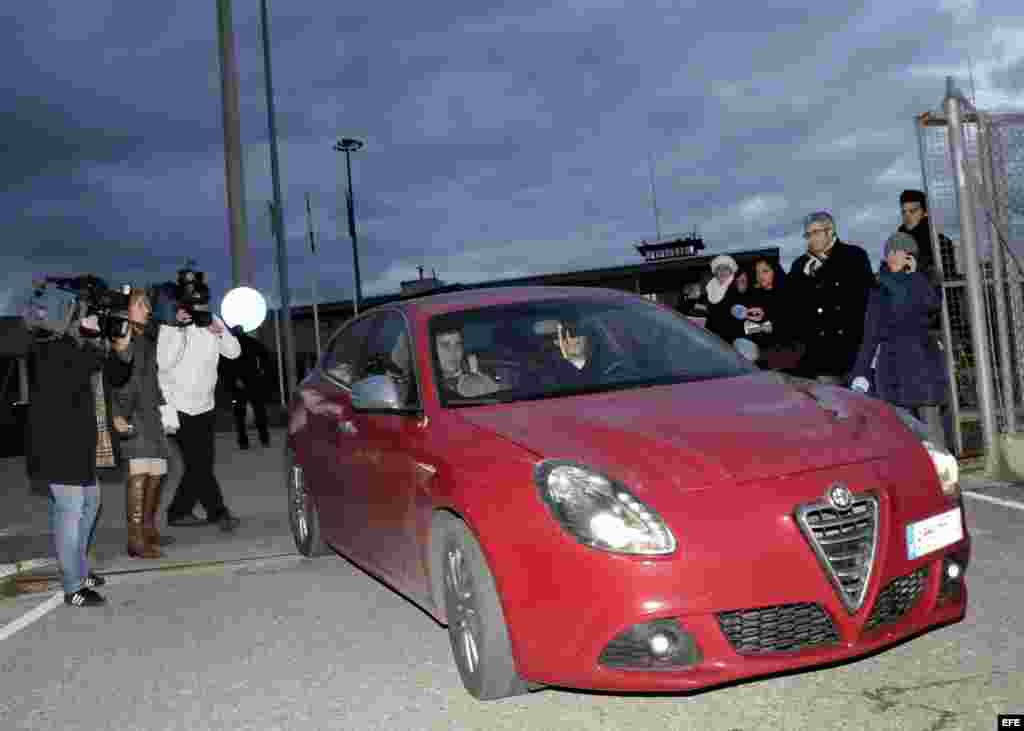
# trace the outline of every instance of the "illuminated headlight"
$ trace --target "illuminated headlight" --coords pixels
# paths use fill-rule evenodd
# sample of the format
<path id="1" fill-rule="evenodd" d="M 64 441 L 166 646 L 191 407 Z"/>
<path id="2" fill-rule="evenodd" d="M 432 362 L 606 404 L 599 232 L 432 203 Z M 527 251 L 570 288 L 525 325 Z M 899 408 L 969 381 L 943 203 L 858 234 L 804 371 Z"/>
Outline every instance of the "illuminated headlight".
<path id="1" fill-rule="evenodd" d="M 583 465 L 564 461 L 546 461 L 536 467 L 535 478 L 542 499 L 561 526 L 583 544 L 596 548 L 616 553 L 650 555 L 670 554 L 677 548 L 674 536 L 657 513 L 634 496 L 621 484 Z"/>
<path id="2" fill-rule="evenodd" d="M 958 463 L 955 456 L 929 441 L 929 432 L 927 426 L 906 409 L 899 407 L 893 407 L 897 414 L 906 426 L 919 438 L 930 457 L 934 465 L 942 487 L 943 494 L 949 497 L 958 497 L 960 493 Z"/>
<path id="3" fill-rule="evenodd" d="M 957 460 L 955 456 L 925 440 L 923 445 L 931 458 L 934 465 L 942 487 L 943 494 L 949 497 L 956 497 L 960 495 L 959 476 L 959 469 Z"/>

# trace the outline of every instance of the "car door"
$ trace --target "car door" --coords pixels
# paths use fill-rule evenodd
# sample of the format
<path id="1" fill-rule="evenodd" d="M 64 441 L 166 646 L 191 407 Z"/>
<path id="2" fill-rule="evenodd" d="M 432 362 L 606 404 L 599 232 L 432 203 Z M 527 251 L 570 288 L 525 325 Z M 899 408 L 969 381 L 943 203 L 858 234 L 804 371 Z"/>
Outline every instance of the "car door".
<path id="1" fill-rule="evenodd" d="M 358 545 L 353 539 L 358 533 L 349 504 L 358 497 L 350 488 L 354 484 L 350 469 L 357 446 L 352 420 L 351 385 L 361 374 L 365 364 L 365 348 L 372 325 L 371 318 L 363 317 L 349 323 L 330 343 L 321 362 L 318 375 L 305 384 L 301 396 L 306 403 L 309 415 L 309 443 L 306 459 L 310 485 L 316 499 L 321 521 L 321 530 L 329 543 L 347 551 L 358 552 Z"/>
<path id="2" fill-rule="evenodd" d="M 380 314 L 368 342 L 365 375 L 389 375 L 398 383 L 402 399 L 401 408 L 394 410 L 356 411 L 353 418 L 359 434 L 359 449 L 354 456 L 353 481 L 361 496 L 363 543 L 369 550 L 368 558 L 378 572 L 403 589 L 422 594 L 422 574 L 417 565 L 419 557 L 415 505 L 425 494 L 423 480 L 433 475 L 425 473 L 419 459 L 425 424 L 420 409 L 419 379 L 415 366 L 410 328 L 401 310 L 393 309 Z"/>

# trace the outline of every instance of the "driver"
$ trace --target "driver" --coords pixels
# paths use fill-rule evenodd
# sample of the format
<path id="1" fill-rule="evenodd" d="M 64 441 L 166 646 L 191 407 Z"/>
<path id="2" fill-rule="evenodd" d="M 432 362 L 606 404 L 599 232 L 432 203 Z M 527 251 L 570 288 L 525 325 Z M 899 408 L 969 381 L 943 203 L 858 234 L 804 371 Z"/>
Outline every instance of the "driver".
<path id="1" fill-rule="evenodd" d="M 471 398 L 497 392 L 501 387 L 491 377 L 479 371 L 476 355 L 465 356 L 462 331 L 457 329 L 439 332 L 435 337 L 435 347 L 440 367 L 442 388 L 450 395 L 463 398 Z"/>
<path id="2" fill-rule="evenodd" d="M 565 361 L 574 366 L 577 370 L 582 371 L 590 360 L 591 352 L 590 338 L 579 330 L 578 325 L 560 321 L 556 327 L 556 337 L 560 352 Z"/>

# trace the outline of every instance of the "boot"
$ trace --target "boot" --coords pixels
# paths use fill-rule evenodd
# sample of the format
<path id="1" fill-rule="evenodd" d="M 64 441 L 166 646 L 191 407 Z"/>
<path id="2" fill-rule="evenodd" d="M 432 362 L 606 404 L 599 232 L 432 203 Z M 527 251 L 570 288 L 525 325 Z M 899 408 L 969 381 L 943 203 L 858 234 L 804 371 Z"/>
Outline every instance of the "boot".
<path id="1" fill-rule="evenodd" d="M 175 542 L 170 536 L 162 537 L 159 532 L 157 525 L 157 515 L 160 507 L 163 482 L 163 475 L 147 475 L 148 480 L 145 484 L 143 514 L 143 530 L 145 542 L 150 549 L 160 554 L 159 547 Z"/>
<path id="2" fill-rule="evenodd" d="M 148 476 L 144 474 L 128 476 L 126 495 L 127 541 L 127 552 L 129 556 L 141 558 L 156 558 L 160 557 L 159 551 L 153 552 L 146 543 L 144 529 L 144 511 L 145 489 Z"/>

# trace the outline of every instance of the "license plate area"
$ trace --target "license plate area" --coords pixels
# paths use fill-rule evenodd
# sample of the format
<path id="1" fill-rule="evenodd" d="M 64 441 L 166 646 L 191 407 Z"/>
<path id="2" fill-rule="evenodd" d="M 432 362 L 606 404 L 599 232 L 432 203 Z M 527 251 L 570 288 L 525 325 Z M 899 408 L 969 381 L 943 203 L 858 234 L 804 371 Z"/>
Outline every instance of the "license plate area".
<path id="1" fill-rule="evenodd" d="M 907 558 L 913 560 L 930 553 L 955 543 L 963 539 L 963 525 L 961 509 L 958 507 L 926 519 L 906 525 Z"/>

